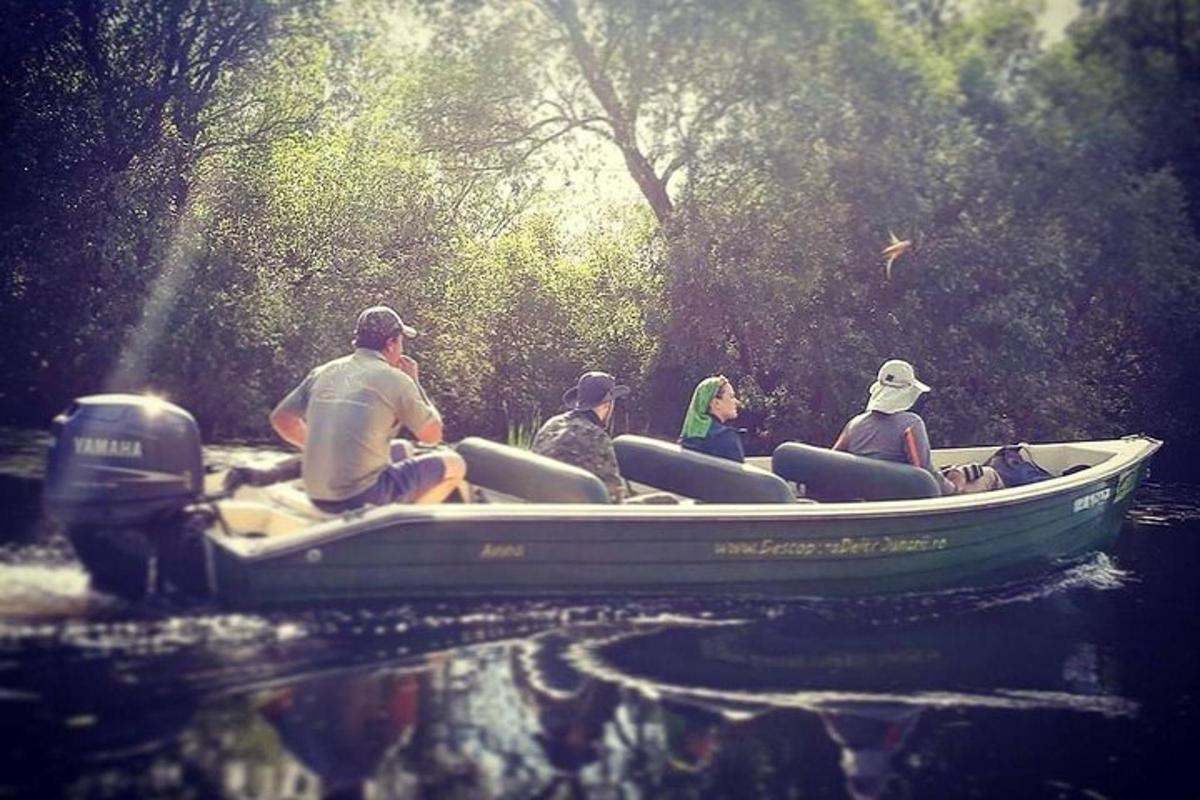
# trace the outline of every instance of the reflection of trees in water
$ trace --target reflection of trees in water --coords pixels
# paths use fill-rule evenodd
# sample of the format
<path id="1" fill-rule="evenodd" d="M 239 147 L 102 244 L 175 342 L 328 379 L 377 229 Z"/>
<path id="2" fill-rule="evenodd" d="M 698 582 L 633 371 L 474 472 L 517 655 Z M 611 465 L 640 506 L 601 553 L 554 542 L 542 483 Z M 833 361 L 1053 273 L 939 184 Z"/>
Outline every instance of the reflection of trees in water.
<path id="1" fill-rule="evenodd" d="M 311 796 L 353 797 L 369 784 L 396 796 L 561 798 L 650 794 L 741 796 L 748 786 L 757 794 L 779 794 L 803 775 L 812 752 L 795 747 L 799 739 L 820 738 L 820 723 L 811 715 L 789 710 L 750 713 L 668 698 L 657 698 L 581 674 L 564 658 L 565 650 L 544 651 L 535 643 L 474 649 L 434 659 L 419 670 L 343 674 L 285 686 L 246 699 L 238 716 L 237 705 L 207 710 L 212 730 L 204 763 L 220 773 L 220 783 L 232 796 L 257 797 Z M 389 709 L 395 709 L 397 681 L 405 681 L 414 711 L 399 725 Z M 257 710 L 258 724 L 247 724 L 248 708 Z"/>
<path id="2" fill-rule="evenodd" d="M 643 796 L 692 797 L 784 796 L 800 789 L 825 797 L 882 798 L 910 795 L 921 770 L 937 769 L 961 709 L 975 707 L 1126 713 L 1100 648 L 1079 630 L 1045 627 L 1031 635 L 1027 615 L 988 615 L 984 643 L 976 632 L 981 620 L 861 631 L 830 623 L 820 631 L 781 624 L 622 626 L 586 625 L 557 629 L 516 641 L 459 648 L 386 668 L 344 670 L 273 686 L 240 699 L 209 703 L 183 737 L 193 763 L 200 764 L 233 796 L 535 797 L 548 798 Z M 997 663 L 1007 649 L 1025 655 Z"/>
<path id="3" fill-rule="evenodd" d="M 971 708 L 1122 714 L 1133 705 L 1118 695 L 1118 659 L 1106 638 L 1105 593 L 1075 593 L 914 623 L 868 608 L 859 622 L 806 607 L 778 619 L 732 624 L 589 622 L 551 629 L 540 616 L 516 623 L 504 612 L 465 627 L 462 609 L 439 607 L 432 617 L 413 611 L 326 614 L 312 621 L 332 626 L 337 636 L 282 638 L 269 620 L 242 621 L 220 636 L 249 644 L 212 653 L 194 648 L 222 618 L 175 619 L 161 626 L 92 625 L 70 634 L 81 646 L 57 646 L 45 670 L 29 670 L 25 683 L 8 685 L 31 700 L 7 703 L 16 758 L 3 783 L 31 796 L 99 796 L 108 785 L 127 795 L 171 796 L 197 786 L 226 797 L 452 797 L 781 796 L 801 789 L 814 796 L 866 798 L 922 795 L 924 785 L 952 786 L 964 764 L 1002 776 L 1008 769 L 985 762 L 995 748 L 986 735 L 1003 725 L 995 716 L 979 727 Z M 129 656 L 97 661 L 90 646 L 99 640 Z M 407 630 L 424 623 L 421 637 L 378 637 L 380 626 Z M 1008 713 L 1013 723 L 1047 717 Z M 408 656 L 415 642 L 427 654 Z"/>
<path id="4" fill-rule="evenodd" d="M 427 796 L 595 797 L 650 796 L 740 797 L 752 794 L 780 795 L 810 771 L 815 749 L 825 764 L 835 764 L 838 756 L 815 715 L 793 710 L 755 709 L 653 695 L 579 672 L 570 658 L 573 647 L 604 631 L 580 629 L 556 632 L 509 646 L 454 653 L 428 674 L 429 714 L 422 722 L 403 758 Z"/>

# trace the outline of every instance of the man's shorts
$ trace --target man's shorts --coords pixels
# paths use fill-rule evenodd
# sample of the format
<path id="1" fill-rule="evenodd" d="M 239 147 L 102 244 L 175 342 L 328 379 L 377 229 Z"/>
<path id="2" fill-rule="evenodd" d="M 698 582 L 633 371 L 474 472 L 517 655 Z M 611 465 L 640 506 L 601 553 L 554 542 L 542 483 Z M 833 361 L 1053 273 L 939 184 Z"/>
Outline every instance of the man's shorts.
<path id="1" fill-rule="evenodd" d="M 445 464 L 440 455 L 426 454 L 392 464 L 381 473 L 375 485 L 356 496 L 339 501 L 311 500 L 321 510 L 331 513 L 339 513 L 367 505 L 382 505 L 390 503 L 409 503 L 443 481 L 445 476 Z"/>

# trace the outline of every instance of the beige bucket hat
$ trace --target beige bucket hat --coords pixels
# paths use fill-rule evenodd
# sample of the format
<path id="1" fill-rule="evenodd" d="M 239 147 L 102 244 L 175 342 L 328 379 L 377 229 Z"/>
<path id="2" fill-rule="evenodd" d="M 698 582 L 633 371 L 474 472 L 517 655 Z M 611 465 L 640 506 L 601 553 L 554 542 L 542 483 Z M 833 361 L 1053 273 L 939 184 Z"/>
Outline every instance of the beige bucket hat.
<path id="1" fill-rule="evenodd" d="M 887 360 L 881 367 L 876 380 L 870 388 L 867 411 L 877 411 L 890 414 L 908 410 L 922 394 L 930 391 L 930 387 L 917 379 L 912 365 L 901 359 Z"/>

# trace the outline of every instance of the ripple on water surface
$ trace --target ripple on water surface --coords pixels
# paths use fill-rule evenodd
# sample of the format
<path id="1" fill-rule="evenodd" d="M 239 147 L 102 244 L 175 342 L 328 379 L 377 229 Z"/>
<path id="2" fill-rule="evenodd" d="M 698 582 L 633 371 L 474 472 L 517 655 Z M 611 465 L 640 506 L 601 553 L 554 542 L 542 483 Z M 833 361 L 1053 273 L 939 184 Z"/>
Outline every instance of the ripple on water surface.
<path id="1" fill-rule="evenodd" d="M 1156 527 L 1168 527 L 1200 521 L 1200 484 L 1168 483 L 1147 482 L 1139 488 L 1129 515 L 1130 519 L 1137 524 Z"/>

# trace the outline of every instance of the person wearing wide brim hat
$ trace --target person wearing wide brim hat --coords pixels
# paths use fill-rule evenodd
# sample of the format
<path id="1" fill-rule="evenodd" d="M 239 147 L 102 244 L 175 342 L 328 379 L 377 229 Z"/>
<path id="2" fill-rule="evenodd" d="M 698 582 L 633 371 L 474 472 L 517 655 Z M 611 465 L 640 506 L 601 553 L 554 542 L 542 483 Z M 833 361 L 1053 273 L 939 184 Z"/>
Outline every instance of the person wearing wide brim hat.
<path id="1" fill-rule="evenodd" d="M 944 495 L 957 493 L 956 486 L 933 467 L 929 440 L 924 421 L 919 415 L 910 410 L 917 399 L 932 389 L 918 379 L 911 364 L 901 359 L 889 359 L 880 367 L 876 379 L 869 388 L 866 410 L 847 422 L 831 449 L 871 458 L 912 465 L 930 472 L 936 479 Z"/>
<path id="2" fill-rule="evenodd" d="M 629 394 L 629 387 L 618 383 L 612 375 L 599 371 L 588 371 L 581 375 L 574 386 L 566 390 L 562 397 L 563 404 L 568 410 L 547 420 L 536 433 L 532 446 L 533 452 L 572 464 L 593 473 L 606 484 L 611 502 L 621 503 L 627 495 L 620 473 L 608 428 L 616 401 Z"/>
<path id="3" fill-rule="evenodd" d="M 931 390 L 929 386 L 917 379 L 913 367 L 907 362 L 896 358 L 884 363 L 879 370 L 876 381 L 870 386 L 867 411 L 877 411 L 887 414 L 891 414 L 909 410 L 920 396 Z"/>

